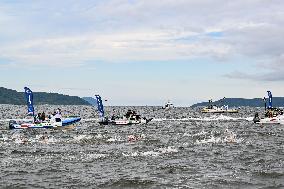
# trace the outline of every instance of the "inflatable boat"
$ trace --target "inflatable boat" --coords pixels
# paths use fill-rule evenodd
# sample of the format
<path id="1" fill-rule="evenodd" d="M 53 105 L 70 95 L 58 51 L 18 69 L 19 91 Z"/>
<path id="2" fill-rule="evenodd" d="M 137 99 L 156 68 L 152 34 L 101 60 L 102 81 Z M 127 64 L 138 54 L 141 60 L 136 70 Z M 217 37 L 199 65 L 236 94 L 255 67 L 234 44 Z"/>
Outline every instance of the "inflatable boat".
<path id="1" fill-rule="evenodd" d="M 9 128 L 12 129 L 36 129 L 40 128 L 49 129 L 70 129 L 75 127 L 75 125 L 73 125 L 81 120 L 81 118 L 79 117 L 75 117 L 71 118 L 66 118 L 61 121 L 57 121 L 54 119 L 53 121 L 53 119 L 40 122 L 36 122 L 36 123 L 32 121 L 30 122 L 21 122 L 13 120 L 10 120 L 9 124 Z"/>
<path id="2" fill-rule="evenodd" d="M 49 129 L 65 129 L 74 128 L 75 126 L 74 124 L 80 121 L 82 119 L 79 117 L 72 117 L 62 118 L 60 110 L 58 111 L 53 115 L 48 116 L 51 118 L 46 118 L 45 115 L 41 116 L 35 116 L 35 113 L 33 105 L 33 94 L 31 90 L 29 88 L 25 87 L 25 93 L 28 109 L 28 115 L 33 117 L 33 119 L 20 121 L 22 120 L 10 120 L 9 123 L 9 128 L 12 129 L 36 129 L 40 128 Z"/>

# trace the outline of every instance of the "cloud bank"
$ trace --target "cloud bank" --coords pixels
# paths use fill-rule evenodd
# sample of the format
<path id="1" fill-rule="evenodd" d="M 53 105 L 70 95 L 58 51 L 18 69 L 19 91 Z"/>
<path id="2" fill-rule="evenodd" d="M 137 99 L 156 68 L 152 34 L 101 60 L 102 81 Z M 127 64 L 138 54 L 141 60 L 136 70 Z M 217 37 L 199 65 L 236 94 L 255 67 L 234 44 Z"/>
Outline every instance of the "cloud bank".
<path id="1" fill-rule="evenodd" d="M 56 65 L 64 67 L 71 66 L 81 66 L 92 60 L 97 60 L 111 62 L 136 61 L 166 61 L 187 60 L 198 57 L 205 57 L 228 63 L 237 57 L 247 57 L 254 60 L 254 65 L 257 73 L 252 74 L 240 69 L 227 74 L 226 77 L 235 78 L 245 78 L 255 80 L 259 79 L 272 81 L 283 80 L 284 71 L 283 67 L 284 45 L 283 39 L 284 27 L 284 1 L 278 0 L 254 0 L 248 1 L 242 0 L 236 1 L 216 0 L 218 1 L 204 0 L 199 1 L 175 0 L 152 1 L 148 0 L 137 0 L 75 1 L 26 1 L 0 1 L 0 25 L 5 27 L 0 27 L 0 58 L 9 60 L 11 66 L 25 66 L 30 65 L 45 66 Z"/>

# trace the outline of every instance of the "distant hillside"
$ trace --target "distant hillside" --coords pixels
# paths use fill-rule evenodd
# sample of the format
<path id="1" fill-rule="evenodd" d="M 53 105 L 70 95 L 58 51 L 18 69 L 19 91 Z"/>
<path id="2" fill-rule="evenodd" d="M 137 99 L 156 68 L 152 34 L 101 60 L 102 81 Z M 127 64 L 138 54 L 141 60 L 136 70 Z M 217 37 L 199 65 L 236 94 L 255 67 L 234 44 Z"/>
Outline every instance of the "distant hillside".
<path id="1" fill-rule="evenodd" d="M 90 105 L 89 103 L 79 97 L 66 95 L 55 93 L 35 92 L 33 92 L 34 96 L 34 104 L 41 104 L 62 105 Z M 24 105 L 26 104 L 24 92 L 17 92 L 17 91 L 0 87 L 0 104 L 7 104 Z"/>
<path id="2" fill-rule="evenodd" d="M 82 99 L 86 101 L 90 104 L 96 106 L 97 104 L 96 99 L 95 99 L 92 97 L 82 97 Z"/>
<path id="3" fill-rule="evenodd" d="M 263 99 L 259 98 L 250 99 L 238 98 L 224 98 L 226 99 L 221 99 L 217 101 L 213 102 L 213 104 L 220 105 L 227 105 L 230 107 L 239 107 L 243 106 L 258 107 L 264 107 L 264 104 Z M 284 107 L 284 97 L 273 97 L 273 107 Z M 197 103 L 191 106 L 192 107 L 208 106 L 208 102 L 200 102 L 202 103 Z"/>
<path id="4" fill-rule="evenodd" d="M 11 104 L 20 105 L 25 104 L 25 100 L 23 94 L 17 92 L 17 91 L 0 87 L 0 104 Z"/>

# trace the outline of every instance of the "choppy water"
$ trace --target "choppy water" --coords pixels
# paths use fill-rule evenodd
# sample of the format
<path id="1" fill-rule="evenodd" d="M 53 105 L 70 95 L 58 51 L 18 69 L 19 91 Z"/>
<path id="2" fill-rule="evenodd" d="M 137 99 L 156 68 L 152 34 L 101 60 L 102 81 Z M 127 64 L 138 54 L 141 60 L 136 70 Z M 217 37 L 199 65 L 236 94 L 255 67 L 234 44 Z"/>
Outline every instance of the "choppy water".
<path id="1" fill-rule="evenodd" d="M 129 188 L 284 188 L 284 125 L 272 125 L 261 127 L 252 123 L 253 112 L 262 110 L 243 108 L 239 114 L 229 115 L 206 115 L 199 113 L 199 109 L 183 108 L 178 108 L 168 111 L 161 110 L 157 107 L 134 107 L 138 112 L 147 117 L 154 117 L 155 119 L 147 125 L 119 126 L 99 126 L 96 120 L 97 116 L 92 107 L 80 106 L 76 107 L 68 106 L 62 108 L 75 114 L 81 115 L 83 119 L 75 130 L 68 131 L 52 130 L 7 130 L 7 119 L 10 119 L 11 114 L 19 118 L 24 116 L 26 107 L 2 105 L 0 121 L 0 188 Z M 106 111 L 118 113 L 126 111 L 128 107 L 109 107 Z M 127 141 L 130 135 L 140 136 L 137 141 Z M 57 108 L 52 106 L 38 106 L 37 110 Z"/>

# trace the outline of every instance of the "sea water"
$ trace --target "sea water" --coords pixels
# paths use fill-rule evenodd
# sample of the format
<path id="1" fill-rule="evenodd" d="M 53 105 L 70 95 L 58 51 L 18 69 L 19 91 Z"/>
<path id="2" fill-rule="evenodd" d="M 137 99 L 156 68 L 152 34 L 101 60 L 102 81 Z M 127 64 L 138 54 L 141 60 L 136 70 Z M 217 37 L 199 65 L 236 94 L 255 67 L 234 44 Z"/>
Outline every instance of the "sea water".
<path id="1" fill-rule="evenodd" d="M 176 108 L 168 110 L 164 110 L 159 107 L 106 107 L 107 114 L 122 114 L 129 109 L 134 109 L 144 117 L 155 118 L 146 125 L 116 126 L 100 126 L 97 119 L 98 115 L 92 106 L 61 106 L 62 112 L 79 115 L 83 118 L 74 130 L 54 130 L 42 129 L 8 130 L 8 120 L 14 118 L 20 119 L 25 117 L 25 106 L 1 105 L 0 129 L 0 188 L 151 188 L 284 188 L 284 125 L 268 125 L 261 127 L 251 121 L 255 111 L 263 112 L 263 109 L 249 108 L 242 108 L 238 114 L 201 114 L 199 108 Z M 51 112 L 59 106 L 36 106 L 37 111 Z M 137 140 L 129 140 L 129 136 L 136 136 Z"/>

